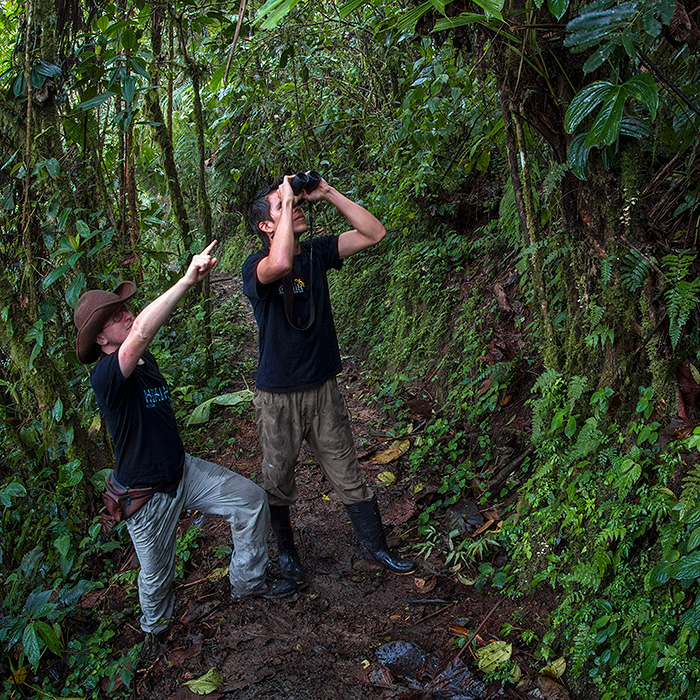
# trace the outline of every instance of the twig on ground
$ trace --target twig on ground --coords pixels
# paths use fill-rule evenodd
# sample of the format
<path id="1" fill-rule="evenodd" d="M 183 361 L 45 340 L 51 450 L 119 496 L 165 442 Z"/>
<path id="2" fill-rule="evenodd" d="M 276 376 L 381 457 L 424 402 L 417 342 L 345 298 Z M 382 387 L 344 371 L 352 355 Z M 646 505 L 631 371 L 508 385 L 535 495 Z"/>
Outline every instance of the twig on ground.
<path id="1" fill-rule="evenodd" d="M 421 618 L 412 624 L 419 624 L 444 612 L 455 605 L 455 603 L 450 603 L 442 608 L 426 616 Z"/>
<path id="2" fill-rule="evenodd" d="M 478 633 L 482 630 L 486 623 L 502 603 L 504 602 L 505 598 L 500 598 L 497 602 L 475 630 L 470 637 L 457 654 L 454 659 L 453 663 L 458 660 L 469 646 Z"/>

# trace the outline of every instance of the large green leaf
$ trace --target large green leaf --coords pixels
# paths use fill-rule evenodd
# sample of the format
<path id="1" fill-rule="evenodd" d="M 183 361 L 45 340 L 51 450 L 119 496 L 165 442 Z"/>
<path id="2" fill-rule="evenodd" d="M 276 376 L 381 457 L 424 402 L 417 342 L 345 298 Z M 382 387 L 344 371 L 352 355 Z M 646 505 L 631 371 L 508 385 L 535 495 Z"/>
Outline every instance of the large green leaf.
<path id="1" fill-rule="evenodd" d="M 339 8 L 340 19 L 344 19 L 364 4 L 370 1 L 368 0 L 350 0 L 342 4 Z"/>
<path id="2" fill-rule="evenodd" d="M 45 645 L 55 654 L 60 654 L 61 650 L 61 644 L 60 639 L 55 628 L 60 629 L 56 624 L 56 628 L 43 621 L 35 621 L 34 624 L 35 629 L 39 634 Z"/>
<path id="3" fill-rule="evenodd" d="M 52 285 L 53 283 L 72 269 L 70 264 L 64 264 L 53 270 L 44 278 L 43 283 L 43 288 L 45 289 Z"/>
<path id="4" fill-rule="evenodd" d="M 564 15 L 567 10 L 569 6 L 569 0 L 548 0 L 547 4 L 550 11 L 556 18 L 558 21 Z"/>
<path id="5" fill-rule="evenodd" d="M 646 107 L 650 114 L 651 119 L 655 120 L 659 102 L 658 89 L 654 79 L 649 73 L 642 73 L 631 78 L 624 83 L 628 96 L 637 99 Z"/>
<path id="6" fill-rule="evenodd" d="M 591 147 L 585 145 L 587 133 L 577 135 L 572 140 L 568 149 L 568 163 L 574 175 L 579 179 L 586 180 L 586 168 Z"/>
<path id="7" fill-rule="evenodd" d="M 487 17 L 497 19 L 502 22 L 504 21 L 501 13 L 503 8 L 504 3 L 503 0 L 473 0 L 476 4 L 484 9 Z"/>
<path id="8" fill-rule="evenodd" d="M 588 74 L 594 71 L 602 65 L 609 57 L 617 47 L 617 43 L 613 41 L 609 41 L 604 44 L 593 52 L 586 61 L 583 67 L 584 74 Z"/>
<path id="9" fill-rule="evenodd" d="M 677 580 L 683 580 L 696 579 L 700 578 L 700 551 L 695 551 L 681 558 L 671 567 L 671 576 Z"/>
<path id="10" fill-rule="evenodd" d="M 641 139 L 648 138 L 651 134 L 652 130 L 648 121 L 634 117 L 623 116 L 620 131 L 620 135 Z"/>
<path id="11" fill-rule="evenodd" d="M 396 30 L 400 33 L 411 30 L 414 28 L 419 19 L 433 8 L 432 2 L 428 1 L 400 15 L 394 26 Z"/>
<path id="12" fill-rule="evenodd" d="M 122 84 L 122 95 L 127 105 L 130 105 L 134 98 L 136 93 L 136 81 L 135 77 L 131 75 L 128 75 L 124 77 Z"/>
<path id="13" fill-rule="evenodd" d="M 634 18 L 638 8 L 638 2 L 626 2 L 618 3 L 613 0 L 605 0 L 601 2 L 595 2 L 582 8 L 579 16 L 568 23 L 567 28 L 568 35 L 564 41 L 564 45 L 580 51 L 610 40 L 615 33 L 625 29 Z"/>
<path id="14" fill-rule="evenodd" d="M 261 25 L 262 29 L 272 29 L 298 4 L 300 0 L 267 0 L 256 14 L 254 22 Z"/>
<path id="15" fill-rule="evenodd" d="M 472 24 L 488 25 L 489 21 L 485 15 L 474 13 L 464 13 L 459 16 L 439 19 L 435 24 L 433 31 L 442 31 Z"/>
<path id="16" fill-rule="evenodd" d="M 112 92 L 108 92 L 101 95 L 96 96 L 81 103 L 78 106 L 81 110 L 86 111 L 99 106 L 103 104 L 116 95 L 117 94 Z"/>
<path id="17" fill-rule="evenodd" d="M 27 493 L 26 489 L 21 483 L 15 482 L 11 482 L 0 488 L 0 504 L 6 507 L 12 506 L 12 498 L 18 498 L 26 495 Z"/>
<path id="18" fill-rule="evenodd" d="M 187 425 L 200 424 L 209 420 L 211 406 L 214 404 L 226 406 L 232 406 L 247 402 L 251 402 L 253 397 L 253 392 L 247 389 L 241 391 L 217 396 L 202 403 L 194 410 L 187 421 Z"/>
<path id="19" fill-rule="evenodd" d="M 572 133 L 583 120 L 594 111 L 597 106 L 607 98 L 614 87 L 609 81 L 596 81 L 583 89 L 573 98 L 566 112 L 564 125 L 565 129 L 568 133 Z"/>
<path id="20" fill-rule="evenodd" d="M 589 146 L 601 143 L 606 144 L 610 144 L 614 142 L 619 135 L 627 93 L 623 86 L 616 86 L 611 92 L 603 104 L 593 124 L 589 130 L 585 144 Z"/>
<path id="21" fill-rule="evenodd" d="M 650 574 L 650 582 L 653 588 L 654 587 L 666 584 L 670 578 L 671 572 L 671 564 L 665 561 L 661 561 L 655 565 Z"/>
<path id="22" fill-rule="evenodd" d="M 40 642 L 34 626 L 34 622 L 30 622 L 25 629 L 22 638 L 22 644 L 24 652 L 32 666 L 37 667 L 41 654 Z"/>
<path id="23" fill-rule="evenodd" d="M 80 272 L 66 290 L 65 293 L 65 299 L 70 308 L 75 308 L 81 293 L 86 285 L 86 279 L 84 273 Z"/>

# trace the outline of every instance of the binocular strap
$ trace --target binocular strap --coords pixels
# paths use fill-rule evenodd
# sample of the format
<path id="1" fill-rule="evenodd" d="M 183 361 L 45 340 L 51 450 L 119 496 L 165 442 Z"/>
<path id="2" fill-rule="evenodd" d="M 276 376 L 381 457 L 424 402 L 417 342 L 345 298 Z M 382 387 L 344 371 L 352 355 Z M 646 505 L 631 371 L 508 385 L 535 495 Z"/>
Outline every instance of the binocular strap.
<path id="1" fill-rule="evenodd" d="M 286 317 L 291 327 L 299 331 L 306 331 L 311 327 L 315 319 L 315 306 L 313 292 L 313 243 L 311 243 L 309 273 L 309 316 L 307 324 L 303 327 L 299 327 L 294 324 L 293 317 L 293 298 L 294 294 L 293 290 L 294 268 L 290 274 L 284 276 L 282 280 L 284 296 L 284 304 Z"/>

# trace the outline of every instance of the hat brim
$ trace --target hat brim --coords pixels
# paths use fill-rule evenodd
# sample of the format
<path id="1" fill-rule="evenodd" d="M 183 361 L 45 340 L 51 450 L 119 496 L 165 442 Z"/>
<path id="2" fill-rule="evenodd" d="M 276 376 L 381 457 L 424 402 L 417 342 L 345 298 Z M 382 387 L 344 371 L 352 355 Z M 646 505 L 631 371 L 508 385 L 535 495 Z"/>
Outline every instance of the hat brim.
<path id="1" fill-rule="evenodd" d="M 80 362 L 84 364 L 89 364 L 94 362 L 100 357 L 101 349 L 96 343 L 96 338 L 110 317 L 124 306 L 137 290 L 135 283 L 127 280 L 118 285 L 112 293 L 102 292 L 103 300 L 99 302 L 90 310 L 89 314 L 78 330 L 75 347 L 77 356 Z"/>

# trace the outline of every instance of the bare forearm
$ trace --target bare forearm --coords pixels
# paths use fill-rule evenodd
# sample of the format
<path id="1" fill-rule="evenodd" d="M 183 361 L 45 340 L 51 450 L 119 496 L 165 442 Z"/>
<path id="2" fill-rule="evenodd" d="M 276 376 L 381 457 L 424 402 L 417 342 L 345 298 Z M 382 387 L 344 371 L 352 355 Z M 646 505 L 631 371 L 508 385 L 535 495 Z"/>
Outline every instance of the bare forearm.
<path id="1" fill-rule="evenodd" d="M 168 319 L 179 302 L 184 297 L 188 290 L 207 276 L 216 264 L 216 258 L 209 254 L 217 242 L 213 241 L 199 254 L 194 256 L 184 276 L 170 288 L 147 306 L 141 312 L 134 320 L 126 340 L 121 345 L 118 350 L 120 367 L 124 376 L 128 377 L 132 372 L 158 331 Z"/>
<path id="2" fill-rule="evenodd" d="M 132 328 L 136 341 L 141 345 L 147 346 L 168 319 L 179 302 L 186 294 L 193 285 L 181 277 L 174 285 L 143 309 L 135 319 Z"/>
<path id="3" fill-rule="evenodd" d="M 323 199 L 337 208 L 340 213 L 347 219 L 353 229 L 372 244 L 379 242 L 385 236 L 385 229 L 381 222 L 372 214 L 366 209 L 339 192 L 334 188 L 329 186 L 328 191 L 324 194 Z"/>

